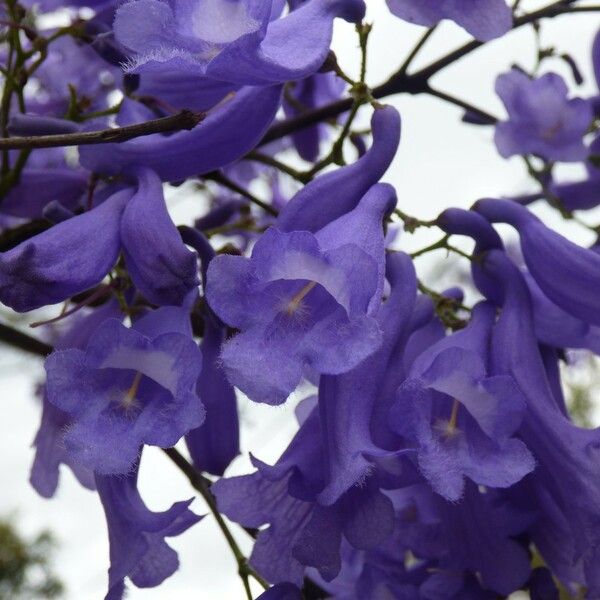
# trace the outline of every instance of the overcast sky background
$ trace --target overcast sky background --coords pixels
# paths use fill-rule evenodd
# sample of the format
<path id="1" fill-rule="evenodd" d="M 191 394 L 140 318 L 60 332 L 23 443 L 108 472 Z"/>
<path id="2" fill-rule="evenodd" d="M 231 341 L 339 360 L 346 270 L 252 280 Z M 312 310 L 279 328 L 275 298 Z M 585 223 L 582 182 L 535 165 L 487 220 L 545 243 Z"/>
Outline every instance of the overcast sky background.
<path id="1" fill-rule="evenodd" d="M 41 361 L 14 351 L 0 351 L 0 375 L 4 397 L 0 410 L 0 516 L 13 515 L 21 531 L 30 536 L 45 528 L 51 529 L 60 543 L 56 556 L 56 569 L 67 586 L 67 600 L 101 599 L 106 591 L 108 551 L 104 518 L 97 497 L 79 486 L 68 471 L 63 471 L 59 491 L 53 500 L 40 499 L 26 482 L 33 454 L 29 447 L 39 423 L 39 408 L 32 392 L 43 373 Z M 400 109 L 403 121 L 402 146 L 385 179 L 396 186 L 401 209 L 421 218 L 433 218 L 446 206 L 468 207 L 480 197 L 522 192 L 530 185 L 520 160 L 502 160 L 494 149 L 492 129 L 465 125 L 460 122 L 461 110 L 428 96 L 401 96 L 385 100 Z M 170 542 L 181 558 L 181 570 L 156 590 L 140 590 L 130 585 L 129 600 L 154 600 L 168 598 L 180 600 L 238 600 L 244 596 L 230 552 L 209 515 L 203 522 Z M 433 81 L 438 88 L 465 99 L 498 116 L 505 114 L 493 90 L 496 75 L 508 69 L 513 62 L 532 68 L 535 58 L 534 37 L 530 28 L 524 28 L 477 51 L 446 70 Z M 398 67 L 424 30 L 391 17 L 383 0 L 369 0 L 369 21 L 375 23 L 369 46 L 368 83 L 376 86 Z M 294 432 L 293 402 L 278 408 L 255 406 L 242 399 L 243 449 L 253 451 L 261 460 L 275 460 Z M 574 56 L 587 79 L 578 94 L 593 94 L 597 89 L 591 73 L 590 46 L 600 22 L 600 16 L 585 14 L 544 21 L 543 40 Z M 141 493 L 151 509 L 164 511 L 172 502 L 195 496 L 186 481 L 157 449 L 145 449 L 140 478 Z M 434 35 L 414 66 L 423 65 L 462 44 L 468 37 L 453 24 L 444 24 Z M 340 63 L 347 72 L 355 75 L 359 61 L 356 35 L 352 26 L 341 22 L 336 28 L 334 48 Z M 409 251 L 426 243 L 427 236 L 402 236 L 399 246 Z M 560 228 L 581 243 L 590 242 L 589 234 L 575 225 Z M 545 68 L 559 71 L 574 85 L 569 72 L 559 60 L 547 61 Z M 247 456 L 242 456 L 231 466 L 231 473 L 248 472 Z M 236 536 L 246 553 L 252 548 L 245 533 L 236 530 Z M 421 274 L 432 270 L 431 259 L 423 259 L 417 264 Z M 548 2 L 523 0 L 523 8 L 535 8 Z M 199 499 L 191 507 L 201 514 L 207 511 Z M 171 195 L 174 205 L 179 203 L 180 190 Z M 370 114 L 367 109 L 361 117 L 367 124 Z M 181 204 L 174 209 L 179 216 Z M 29 323 L 37 317 L 27 316 Z"/>

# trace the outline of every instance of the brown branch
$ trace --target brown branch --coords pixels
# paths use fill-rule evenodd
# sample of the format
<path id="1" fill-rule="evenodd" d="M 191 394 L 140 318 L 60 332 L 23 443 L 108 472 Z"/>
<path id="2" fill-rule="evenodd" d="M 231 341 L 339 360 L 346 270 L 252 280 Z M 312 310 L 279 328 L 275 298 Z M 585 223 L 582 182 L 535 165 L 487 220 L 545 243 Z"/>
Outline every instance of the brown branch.
<path id="1" fill-rule="evenodd" d="M 0 342 L 3 342 L 11 346 L 39 356 L 44 357 L 51 353 L 53 349 L 52 346 L 31 336 L 9 326 L 0 323 Z"/>
<path id="2" fill-rule="evenodd" d="M 199 492 L 208 504 L 215 517 L 220 514 L 217 507 L 216 500 L 210 489 L 212 482 L 195 468 L 177 449 L 173 448 L 163 449 L 165 453 L 186 477 L 193 488 Z M 303 592 L 303 597 L 307 600 L 318 600 L 326 598 L 329 596 L 319 585 L 307 577 L 304 581 Z M 258 536 L 259 531 L 251 528 L 242 527 L 246 533 L 254 539 Z M 226 540 L 230 541 L 227 535 L 232 536 L 227 530 Z M 250 575 L 255 577 L 259 574 L 255 572 Z"/>
<path id="3" fill-rule="evenodd" d="M 382 84 L 372 89 L 372 97 L 379 99 L 393 95 L 403 93 L 414 95 L 424 93 L 430 93 L 429 80 L 440 71 L 487 43 L 473 40 L 418 71 L 408 75 L 405 69 L 401 68 Z M 319 123 L 335 118 L 351 109 L 353 102 L 353 97 L 347 97 L 278 123 L 272 126 L 264 136 L 259 145 L 263 145 Z M 552 18 L 565 14 L 581 12 L 595 12 L 600 11 L 600 7 L 576 7 L 570 6 L 578 0 L 560 0 L 547 6 L 515 19 L 513 26 L 513 30 L 532 23 L 544 18 Z M 448 100 L 450 95 L 441 99 Z M 438 98 L 442 93 L 437 93 Z"/>
<path id="4" fill-rule="evenodd" d="M 203 176 L 203 178 L 213 181 L 230 190 L 235 192 L 261 208 L 273 216 L 277 216 L 278 212 L 275 208 L 252 194 L 247 190 L 230 179 L 225 176 L 221 171 L 214 171 Z"/>
<path id="5" fill-rule="evenodd" d="M 103 130 L 65 134 L 36 136 L 10 137 L 0 139 L 0 150 L 19 149 L 48 148 L 123 142 L 136 138 L 157 133 L 163 133 L 184 130 L 191 130 L 205 118 L 205 113 L 199 113 L 186 110 L 182 110 L 177 114 L 136 124 L 118 128 L 111 128 Z"/>

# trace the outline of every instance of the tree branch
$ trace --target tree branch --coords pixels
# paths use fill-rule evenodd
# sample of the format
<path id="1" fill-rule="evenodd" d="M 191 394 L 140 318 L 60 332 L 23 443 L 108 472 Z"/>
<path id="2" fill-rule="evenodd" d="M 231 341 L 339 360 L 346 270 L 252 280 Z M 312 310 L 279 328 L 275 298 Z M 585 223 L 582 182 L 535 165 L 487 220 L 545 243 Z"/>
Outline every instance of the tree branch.
<path id="1" fill-rule="evenodd" d="M 5 343 L 11 346 L 39 356 L 44 357 L 51 353 L 53 349 L 52 346 L 31 336 L 9 326 L 0 323 L 0 341 Z"/>
<path id="2" fill-rule="evenodd" d="M 191 130 L 205 118 L 205 113 L 198 113 L 187 110 L 182 110 L 177 114 L 136 124 L 118 128 L 112 128 L 89 132 L 81 132 L 66 134 L 35 136 L 13 137 L 0 138 L 0 150 L 19 149 L 48 148 L 123 142 L 136 138 L 157 133 L 172 132 L 182 130 Z"/>
<path id="3" fill-rule="evenodd" d="M 431 89 L 428 84 L 429 80 L 440 71 L 487 43 L 473 40 L 420 70 L 410 74 L 402 67 L 385 82 L 372 90 L 373 97 L 379 99 L 393 95 L 403 93 L 415 95 L 422 93 L 431 93 Z M 354 98 L 346 97 L 293 118 L 277 123 L 271 127 L 258 145 L 263 145 L 324 121 L 332 119 L 351 109 Z M 593 12 L 600 11 L 600 7 L 575 7 L 571 6 L 576 0 L 560 0 L 514 20 L 513 30 L 544 18 L 552 18 L 573 12 Z M 451 97 L 438 92 L 435 94 L 447 102 Z"/>

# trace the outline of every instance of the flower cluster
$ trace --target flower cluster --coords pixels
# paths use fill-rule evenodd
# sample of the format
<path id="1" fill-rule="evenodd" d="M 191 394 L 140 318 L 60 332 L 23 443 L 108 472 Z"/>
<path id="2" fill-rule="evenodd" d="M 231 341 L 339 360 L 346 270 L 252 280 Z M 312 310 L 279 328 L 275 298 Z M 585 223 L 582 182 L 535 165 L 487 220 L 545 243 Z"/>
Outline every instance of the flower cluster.
<path id="1" fill-rule="evenodd" d="M 23 5 L 7 0 L 1 17 L 4 90 L 0 105 L 1 144 L 0 219 L 0 302 L 20 313 L 65 302 L 62 314 L 44 323 L 44 336 L 52 345 L 41 390 L 42 409 L 30 482 L 43 497 L 55 495 L 62 463 L 70 467 L 83 486 L 96 490 L 106 515 L 110 548 L 107 600 L 123 599 L 127 580 L 137 587 L 155 587 L 178 569 L 178 554 L 165 542 L 201 521 L 186 499 L 157 514 L 146 507 L 136 483 L 145 446 L 164 448 L 206 499 L 235 552 L 249 599 L 251 576 L 266 588 L 262 600 L 299 600 L 315 591 L 336 599 L 491 600 L 526 589 L 534 599 L 600 598 L 600 430 L 582 428 L 572 420 L 560 380 L 570 348 L 600 353 L 600 251 L 568 241 L 527 207 L 540 199 L 564 217 L 600 204 L 598 98 L 572 98 L 567 82 L 556 72 L 537 73 L 553 50 L 542 51 L 534 74 L 518 66 L 498 76 L 495 89 L 507 112 L 504 121 L 443 93 L 437 96 L 467 109 L 463 120 L 493 129 L 500 157 L 522 156 L 536 187 L 519 197 L 479 199 L 470 210 L 450 208 L 428 223 L 407 215 L 392 186 L 381 181 L 397 153 L 401 135 L 400 114 L 381 97 L 396 93 L 434 93 L 428 82 L 445 60 L 414 73 L 407 68 L 432 29 L 389 82 L 371 91 L 365 78 L 368 26 L 365 0 L 29 0 Z M 410 23 L 432 27 L 451 19 L 478 40 L 454 53 L 454 59 L 518 26 L 567 12 L 574 1 L 523 14 L 503 0 L 386 0 L 391 14 Z M 253 473 L 232 477 L 224 473 L 240 451 L 238 399 L 279 406 L 310 386 L 314 393 L 297 404 L 298 431 L 272 466 L 252 455 Z M 418 278 L 412 258 L 440 247 L 469 259 L 470 276 L 458 287 L 433 292 Z M 355 25 L 364 60 L 357 81 L 342 71 L 331 48 L 334 23 Z M 177 185 L 199 201 L 187 224 L 176 226 L 164 194 Z M 407 235 L 422 227 L 440 229 L 444 239 L 412 255 L 403 252 L 404 236 L 394 235 L 400 223 Z M 221 513 L 256 537 L 249 561 L 242 557 Z M 563 181 L 554 166 L 562 161 L 585 165 L 583 180 Z M 63 27 L 44 30 L 42 15 L 58 10 L 71 21 Z M 500 237 L 496 224 L 508 224 L 518 233 L 520 253 Z M 369 132 L 354 127 L 358 111 L 370 112 Z M 592 52 L 600 85 L 600 36 Z M 469 253 L 449 244 L 449 237 L 466 240 Z M 184 440 L 191 462 L 172 447 Z"/>

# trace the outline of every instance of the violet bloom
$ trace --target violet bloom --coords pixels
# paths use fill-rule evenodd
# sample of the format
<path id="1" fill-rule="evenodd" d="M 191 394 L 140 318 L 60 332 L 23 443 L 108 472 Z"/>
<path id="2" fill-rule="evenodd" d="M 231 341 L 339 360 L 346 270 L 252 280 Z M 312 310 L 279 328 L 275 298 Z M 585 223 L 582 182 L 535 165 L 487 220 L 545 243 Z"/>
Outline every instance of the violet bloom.
<path id="1" fill-rule="evenodd" d="M 528 285 L 532 302 L 534 323 L 536 336 L 542 343 L 557 348 L 587 349 L 600 355 L 600 328 L 597 324 L 593 326 L 586 322 L 573 316 L 556 305 L 544 294 L 535 280 L 529 273 L 523 273 Z"/>
<path id="2" fill-rule="evenodd" d="M 463 494 L 465 476 L 481 485 L 504 488 L 514 484 L 534 469 L 534 460 L 523 443 L 513 437 L 520 424 L 525 407 L 524 399 L 513 379 L 508 376 L 490 376 L 486 368 L 489 339 L 494 318 L 494 308 L 488 304 L 478 304 L 467 328 L 440 341 L 418 357 L 412 367 L 407 380 L 401 385 L 391 415 L 395 430 L 404 436 L 409 446 L 415 449 L 419 466 L 424 475 L 435 490 L 450 501 L 458 500 Z"/>
<path id="3" fill-rule="evenodd" d="M 191 512 L 188 508 L 192 500 L 177 502 L 164 512 L 153 512 L 146 507 L 137 488 L 138 462 L 127 475 L 112 476 L 96 475 L 96 484 L 106 517 L 110 547 L 110 567 L 108 573 L 108 592 L 104 600 L 122 600 L 125 592 L 125 578 L 129 579 L 135 586 L 142 588 L 156 587 L 175 572 L 179 566 L 177 553 L 166 543 L 165 538 L 180 535 L 200 520 L 200 517 Z"/>
<path id="4" fill-rule="evenodd" d="M 392 106 L 384 105 L 374 110 L 371 120 L 373 139 L 372 146 L 367 153 L 354 163 L 319 176 L 305 186 L 287 203 L 278 216 L 277 225 L 282 231 L 305 230 L 315 232 L 345 213 L 355 208 L 369 189 L 381 179 L 389 167 L 398 149 L 401 131 L 401 120 L 398 111 Z"/>
<path id="5" fill-rule="evenodd" d="M 137 188 L 127 188 L 117 191 L 97 207 L 60 223 L 0 255 L 0 300 L 9 307 L 21 312 L 62 301 L 99 283 L 116 264 L 120 251 L 124 253 L 129 273 L 134 283 L 149 301 L 158 305 L 181 305 L 188 294 L 198 286 L 196 256 L 185 247 L 167 211 L 160 180 L 153 172 L 140 168 L 136 172 L 138 183 Z"/>
<path id="6" fill-rule="evenodd" d="M 519 232 L 523 257 L 532 277 L 547 297 L 566 312 L 581 320 L 594 325 L 600 325 L 600 313 L 598 309 L 600 302 L 600 255 L 592 250 L 580 247 L 549 228 L 538 218 L 522 206 L 508 200 L 487 199 L 478 201 L 473 208 L 491 222 L 502 222 L 511 224 Z"/>
<path id="7" fill-rule="evenodd" d="M 221 511 L 231 519 L 247 527 L 260 527 L 268 523 L 268 528 L 260 530 L 250 561 L 263 576 L 275 584 L 286 580 L 301 586 L 306 567 L 314 567 L 326 581 L 336 578 L 341 566 L 340 545 L 345 538 L 354 548 L 364 549 L 374 548 L 392 534 L 394 526 L 394 515 L 392 503 L 380 490 L 376 475 L 367 477 L 360 486 L 354 486 L 331 506 L 322 506 L 314 499 L 324 482 L 324 459 L 318 411 L 315 407 L 305 421 L 285 452 L 274 466 L 268 466 L 254 459 L 258 471 L 250 475 L 219 480 L 213 487 Z"/>
<path id="8" fill-rule="evenodd" d="M 314 73 L 321 67 L 329 52 L 334 18 L 341 17 L 351 22 L 358 22 L 364 17 L 365 7 L 363 0 L 311 0 L 281 19 L 272 12 L 273 2 L 268 0 L 201 0 L 197 2 L 178 0 L 167 2 L 160 0 L 136 0 L 122 5 L 117 11 L 114 26 L 116 39 L 136 54 L 125 70 L 133 73 L 156 72 L 179 72 L 244 85 L 270 85 L 304 78 Z"/>
<path id="9" fill-rule="evenodd" d="M 210 306 L 223 321 L 241 332 L 224 345 L 222 358 L 229 380 L 255 401 L 276 404 L 284 402 L 301 380 L 304 368 L 309 367 L 320 373 L 337 374 L 348 371 L 376 350 L 381 343 L 381 332 L 373 316 L 379 307 L 383 291 L 384 269 L 383 219 L 396 203 L 392 187 L 381 184 L 373 188 L 355 209 L 314 234 L 307 231 L 282 232 L 274 228 L 267 230 L 255 245 L 251 258 L 219 256 L 210 263 L 206 293 Z"/>
<path id="10" fill-rule="evenodd" d="M 204 327 L 201 345 L 203 361 L 202 370 L 197 382 L 197 392 L 206 410 L 205 422 L 200 427 L 192 430 L 186 434 L 185 440 L 194 465 L 200 471 L 222 476 L 229 463 L 239 454 L 239 425 L 236 394 L 234 389 L 227 379 L 221 363 L 220 356 L 226 336 L 226 326 L 205 306 L 204 311 Z M 215 252 L 207 238 L 194 228 L 182 228 L 183 240 L 197 251 L 201 259 L 203 287 L 206 283 L 206 272 L 210 263 L 215 256 Z"/>
<path id="11" fill-rule="evenodd" d="M 519 432 L 520 436 L 531 450 L 537 462 L 536 470 L 523 483 L 526 499 L 533 499 L 533 508 L 539 512 L 540 527 L 531 527 L 532 539 L 553 571 L 561 574 L 567 571 L 567 582 L 576 581 L 587 587 L 592 598 L 600 594 L 600 558 L 598 551 L 600 540 L 600 484 L 598 478 L 600 459 L 597 452 L 600 442 L 598 430 L 588 430 L 577 427 L 571 422 L 553 393 L 534 333 L 531 303 L 526 283 L 517 267 L 501 251 L 491 251 L 484 258 L 483 268 L 504 288 L 505 299 L 500 317 L 492 335 L 491 368 L 493 373 L 513 376 L 526 399 L 527 407 Z"/>
<path id="12" fill-rule="evenodd" d="M 432 492 L 431 488 L 420 480 L 409 486 L 390 492 L 396 512 L 394 534 L 375 548 L 359 552 L 346 544 L 342 545 L 342 568 L 339 576 L 331 582 L 316 580 L 335 600 L 360 600 L 368 598 L 391 598 L 401 600 L 496 600 L 500 594 L 504 597 L 522 587 L 527 580 L 530 571 L 528 551 L 515 538 L 521 534 L 531 519 L 518 508 L 512 507 L 491 491 L 482 494 L 472 482 L 467 485 L 464 499 L 459 502 L 448 502 Z M 406 562 L 408 552 L 413 559 Z"/>
<path id="13" fill-rule="evenodd" d="M 499 152 L 505 158 L 520 154 L 534 154 L 548 160 L 563 161 L 579 161 L 585 159 L 587 151 L 583 138 L 592 120 L 592 110 L 589 102 L 579 98 L 568 99 L 568 87 L 560 75 L 553 73 L 546 74 L 536 79 L 531 79 L 517 68 L 498 77 L 496 83 L 496 91 L 502 100 L 508 112 L 509 119 L 496 125 L 495 141 Z"/>
<path id="14" fill-rule="evenodd" d="M 116 89 L 121 77 L 121 70 L 103 61 L 89 45 L 80 43 L 70 36 L 61 36 L 48 45 L 48 56 L 35 72 L 32 78 L 36 85 L 25 88 L 27 112 L 48 116 L 63 117 L 69 108 L 70 96 L 69 85 L 77 90 L 77 98 L 86 98 L 89 103 L 89 112 L 102 110 L 108 107 L 108 95 Z M 41 33 L 51 35 L 55 31 L 49 30 Z"/>
<path id="15" fill-rule="evenodd" d="M 386 263 L 386 276 L 392 289 L 376 316 L 383 335 L 382 345 L 375 353 L 349 372 L 338 376 L 322 376 L 319 383 L 319 401 L 326 454 L 327 477 L 325 486 L 318 496 L 319 502 L 324 505 L 331 505 L 353 486 L 358 484 L 373 471 L 373 457 L 390 454 L 376 445 L 373 434 L 378 442 L 385 434 L 380 431 L 389 423 L 389 407 L 398 386 L 405 376 L 400 363 L 410 329 L 417 288 L 416 276 L 412 262 L 407 255 L 400 253 L 389 253 Z"/>
<path id="16" fill-rule="evenodd" d="M 168 135 L 155 134 L 136 138 L 123 143 L 82 146 L 79 150 L 82 165 L 91 171 L 112 175 L 118 174 L 134 167 L 144 166 L 152 169 L 164 181 L 179 181 L 198 175 L 205 174 L 235 162 L 256 146 L 273 120 L 280 105 L 282 86 L 246 87 L 210 112 L 203 122 L 190 131 L 181 131 Z"/>
<path id="17" fill-rule="evenodd" d="M 4 197 L 0 207 L 0 211 L 5 214 L 17 217 L 32 219 L 41 218 L 45 207 L 51 202 L 58 199 L 62 206 L 71 209 L 76 207 L 88 188 L 89 182 L 89 173 L 82 169 L 73 169 L 64 165 L 44 165 L 39 167 L 33 166 L 24 168 L 19 183 L 10 189 Z"/>
<path id="18" fill-rule="evenodd" d="M 586 178 L 578 181 L 562 182 L 550 182 L 549 187 L 551 192 L 558 197 L 563 207 L 570 211 L 591 209 L 597 206 L 600 202 L 600 168 L 588 161 L 585 162 Z M 600 153 L 600 137 L 596 136 L 596 138 L 590 143 L 589 156 L 598 156 Z"/>
<path id="19" fill-rule="evenodd" d="M 139 456 L 141 445 L 146 444 L 166 448 L 175 445 L 184 434 L 203 423 L 204 409 L 194 389 L 201 369 L 201 351 L 191 337 L 188 311 L 173 307 L 163 307 L 144 316 L 130 330 L 114 319 L 104 322 L 91 339 L 85 350 L 71 349 L 55 351 L 46 361 L 48 400 L 72 417 L 72 424 L 64 438 L 65 446 L 73 459 L 98 473 L 107 474 L 128 473 Z"/>
<path id="20" fill-rule="evenodd" d="M 65 432 L 69 429 L 72 423 L 71 416 L 48 401 L 46 386 L 42 386 L 42 415 L 40 425 L 34 440 L 35 455 L 30 474 L 30 483 L 41 496 L 48 498 L 53 496 L 58 486 L 60 465 L 64 464 L 70 468 L 83 486 L 92 489 L 94 486 L 93 473 L 75 461 L 65 448 L 64 439 Z M 112 300 L 88 314 L 74 316 L 69 329 L 54 342 L 55 349 L 64 350 L 70 348 L 84 348 L 98 327 L 107 319 L 116 319 L 122 317 L 117 300 Z"/>
<path id="21" fill-rule="evenodd" d="M 274 586 L 266 591 L 257 598 L 257 600 L 302 600 L 303 596 L 299 588 L 293 584 L 288 582 L 284 582 Z"/>
<path id="22" fill-rule="evenodd" d="M 315 74 L 301 81 L 295 82 L 284 99 L 283 106 L 287 117 L 293 117 L 338 99 L 341 95 L 345 87 L 344 81 L 332 72 Z M 297 132 L 292 135 L 296 149 L 301 157 L 308 162 L 314 162 L 319 158 L 320 144 L 330 130 L 330 126 L 321 123 Z"/>
<path id="23" fill-rule="evenodd" d="M 512 13 L 504 0 L 386 0 L 390 11 L 401 19 L 423 26 L 432 27 L 444 19 L 449 19 L 457 23 L 478 39 L 485 41 L 501 36 L 512 28 Z"/>

